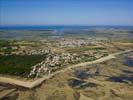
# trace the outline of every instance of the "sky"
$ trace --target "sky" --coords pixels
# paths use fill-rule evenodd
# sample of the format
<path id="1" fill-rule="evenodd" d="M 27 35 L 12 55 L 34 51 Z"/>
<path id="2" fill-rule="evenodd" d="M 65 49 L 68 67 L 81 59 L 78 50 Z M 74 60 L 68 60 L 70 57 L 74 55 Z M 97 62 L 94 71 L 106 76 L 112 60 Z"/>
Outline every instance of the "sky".
<path id="1" fill-rule="evenodd" d="M 0 24 L 1 26 L 8 25 L 133 25 L 133 0 L 0 0 Z"/>

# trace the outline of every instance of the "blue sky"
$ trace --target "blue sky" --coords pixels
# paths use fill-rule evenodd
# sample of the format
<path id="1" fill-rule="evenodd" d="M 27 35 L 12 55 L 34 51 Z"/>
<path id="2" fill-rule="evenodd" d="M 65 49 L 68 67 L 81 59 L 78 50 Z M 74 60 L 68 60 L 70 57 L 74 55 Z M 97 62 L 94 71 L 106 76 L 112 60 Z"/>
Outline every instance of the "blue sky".
<path id="1" fill-rule="evenodd" d="M 0 0 L 0 25 L 133 25 L 133 0 Z"/>

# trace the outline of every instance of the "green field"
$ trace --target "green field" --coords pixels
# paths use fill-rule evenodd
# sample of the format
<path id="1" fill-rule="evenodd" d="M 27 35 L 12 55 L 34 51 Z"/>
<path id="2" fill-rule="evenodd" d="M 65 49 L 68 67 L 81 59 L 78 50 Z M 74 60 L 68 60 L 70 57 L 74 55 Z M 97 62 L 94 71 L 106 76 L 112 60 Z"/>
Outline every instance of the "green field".
<path id="1" fill-rule="evenodd" d="M 87 51 L 96 50 L 106 50 L 106 48 L 100 47 L 95 47 L 91 46 L 93 47 L 89 46 L 85 46 L 87 47 L 83 47 L 71 48 L 65 48 L 67 52 L 72 53 L 79 53 Z"/>
<path id="2" fill-rule="evenodd" d="M 31 66 L 36 65 L 34 64 L 41 62 L 44 58 L 45 60 L 45 55 L 10 55 L 6 56 L 0 56 L 0 74 L 12 75 L 27 76 L 25 75 L 29 74 L 30 70 L 31 70 Z"/>

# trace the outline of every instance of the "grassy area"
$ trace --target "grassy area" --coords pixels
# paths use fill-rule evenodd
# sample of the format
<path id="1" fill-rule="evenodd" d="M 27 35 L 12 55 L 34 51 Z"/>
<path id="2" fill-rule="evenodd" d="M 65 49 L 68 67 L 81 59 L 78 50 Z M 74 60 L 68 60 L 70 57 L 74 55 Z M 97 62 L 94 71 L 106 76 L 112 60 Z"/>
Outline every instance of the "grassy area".
<path id="1" fill-rule="evenodd" d="M 10 46 L 8 45 L 10 45 L 10 42 L 5 40 L 0 40 L 0 47 Z"/>
<path id="2" fill-rule="evenodd" d="M 0 56 L 0 74 L 16 75 L 24 76 L 28 74 L 31 69 L 31 66 L 36 65 L 34 64 L 41 62 L 44 58 L 45 60 L 45 55 L 10 55 L 6 56 Z"/>
<path id="3" fill-rule="evenodd" d="M 12 43 L 14 42 L 12 41 L 0 40 L 0 52 L 4 52 L 6 54 L 11 54 L 14 50 L 13 51 L 12 47 L 18 47 L 18 45 Z"/>
<path id="4" fill-rule="evenodd" d="M 120 40 L 117 42 L 126 43 L 133 43 L 133 39 L 130 39 L 126 40 Z"/>
<path id="5" fill-rule="evenodd" d="M 83 47 L 71 48 L 66 48 L 66 52 L 67 51 L 71 53 L 80 53 L 85 51 L 94 50 L 106 50 L 106 48 L 100 47 L 89 47 L 85 46 L 87 47 Z"/>

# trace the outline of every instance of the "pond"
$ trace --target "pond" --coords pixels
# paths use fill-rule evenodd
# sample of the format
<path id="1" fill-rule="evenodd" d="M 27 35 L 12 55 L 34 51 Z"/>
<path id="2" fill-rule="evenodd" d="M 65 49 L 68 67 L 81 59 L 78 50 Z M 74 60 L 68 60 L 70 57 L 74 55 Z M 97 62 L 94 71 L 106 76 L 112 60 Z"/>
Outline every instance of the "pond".
<path id="1" fill-rule="evenodd" d="M 133 58 L 129 57 L 124 57 L 124 64 L 130 67 L 133 67 Z"/>
<path id="2" fill-rule="evenodd" d="M 76 70 L 74 73 L 74 75 L 78 78 L 82 79 L 86 79 L 90 76 L 91 76 L 89 73 L 89 72 L 82 70 Z"/>
<path id="3" fill-rule="evenodd" d="M 70 79 L 68 82 L 69 86 L 73 87 L 80 86 L 85 83 L 85 81 L 74 79 Z"/>
<path id="4" fill-rule="evenodd" d="M 81 89 L 83 89 L 89 87 L 94 88 L 92 87 L 97 87 L 98 85 L 94 83 L 90 82 L 89 83 L 81 80 L 74 79 L 70 79 L 68 82 L 68 84 L 70 87 L 77 88 L 77 87 Z"/>
<path id="5" fill-rule="evenodd" d="M 133 82 L 133 77 L 131 76 L 112 76 L 108 78 L 109 81 L 116 82 L 127 83 L 127 81 Z"/>

